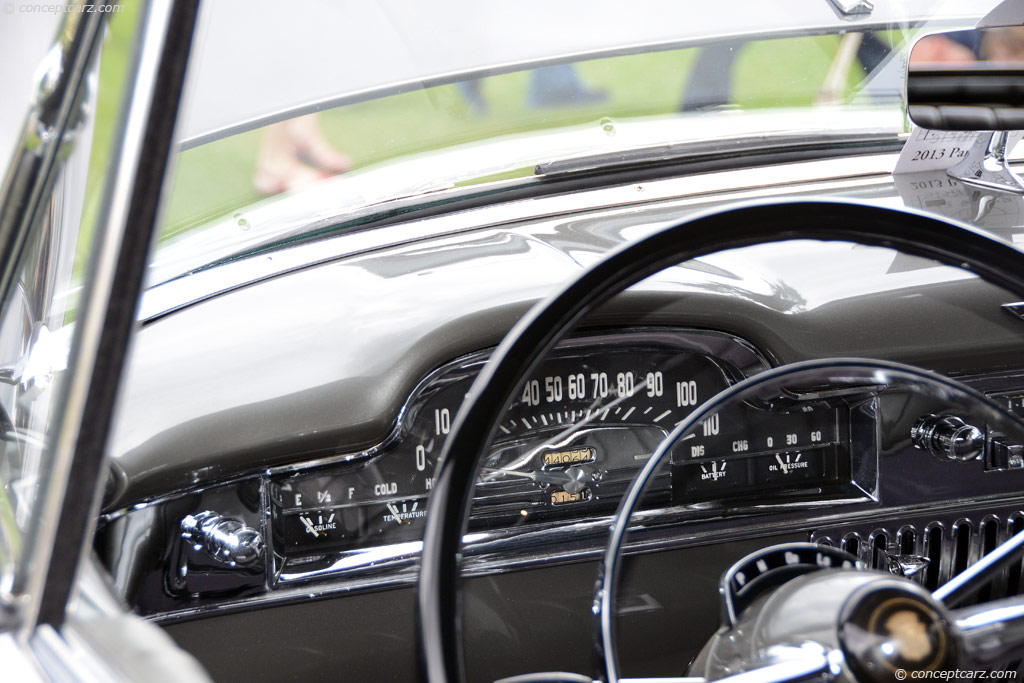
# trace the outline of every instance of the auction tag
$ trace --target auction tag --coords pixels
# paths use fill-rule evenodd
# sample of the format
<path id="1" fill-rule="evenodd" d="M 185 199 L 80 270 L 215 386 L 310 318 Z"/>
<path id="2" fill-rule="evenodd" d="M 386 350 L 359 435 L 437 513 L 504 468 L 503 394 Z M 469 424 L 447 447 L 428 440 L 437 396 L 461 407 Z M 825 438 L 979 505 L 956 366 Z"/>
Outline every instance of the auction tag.
<path id="1" fill-rule="evenodd" d="M 915 127 L 903 148 L 892 174 L 914 173 L 946 170 L 965 158 L 969 150 L 976 144 L 986 144 L 990 133 L 973 131 L 940 131 Z M 1014 131 L 1009 134 L 1007 147 L 1011 152 L 1024 136 L 1024 132 Z"/>

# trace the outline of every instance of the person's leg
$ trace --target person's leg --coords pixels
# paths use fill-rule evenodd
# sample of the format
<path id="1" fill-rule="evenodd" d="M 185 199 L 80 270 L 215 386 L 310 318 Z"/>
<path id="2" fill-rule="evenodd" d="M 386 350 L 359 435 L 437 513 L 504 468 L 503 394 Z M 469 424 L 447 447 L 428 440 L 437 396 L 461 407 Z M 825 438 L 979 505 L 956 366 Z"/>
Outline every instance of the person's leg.
<path id="1" fill-rule="evenodd" d="M 857 51 L 857 58 L 863 66 L 866 73 L 870 74 L 879 66 L 892 50 L 891 46 L 886 42 L 881 39 L 874 33 L 867 32 L 863 34 L 863 38 Z"/>
<path id="2" fill-rule="evenodd" d="M 717 108 L 728 104 L 733 100 L 731 92 L 734 60 L 744 43 L 730 43 L 713 44 L 702 49 L 695 62 L 680 105 L 680 111 L 695 111 Z"/>
<path id="3" fill-rule="evenodd" d="M 288 121 L 266 126 L 262 131 L 257 163 L 253 183 L 256 190 L 262 195 L 274 195 L 315 181 L 321 177 L 320 173 L 302 163 L 297 156 L 288 127 Z"/>
<path id="4" fill-rule="evenodd" d="M 573 64 L 560 64 L 535 69 L 531 72 L 528 99 L 528 106 L 535 108 L 566 106 L 578 106 L 599 103 L 607 100 L 607 93 L 589 88 L 581 81 Z"/>
<path id="5" fill-rule="evenodd" d="M 486 101 L 483 99 L 481 89 L 482 79 L 471 79 L 457 82 L 456 87 L 460 93 L 467 101 L 476 114 L 481 115 L 487 113 L 488 107 Z"/>

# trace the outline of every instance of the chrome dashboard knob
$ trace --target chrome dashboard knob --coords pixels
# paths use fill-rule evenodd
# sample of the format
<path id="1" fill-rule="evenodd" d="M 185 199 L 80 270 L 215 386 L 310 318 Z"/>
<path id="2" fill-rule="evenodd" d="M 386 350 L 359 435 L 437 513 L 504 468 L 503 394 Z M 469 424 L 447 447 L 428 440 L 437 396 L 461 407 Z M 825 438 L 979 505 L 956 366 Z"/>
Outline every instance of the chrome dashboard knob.
<path id="1" fill-rule="evenodd" d="M 885 563 L 884 568 L 891 574 L 906 577 L 911 577 L 918 574 L 929 566 L 931 559 L 925 556 L 912 554 L 901 554 L 894 548 L 894 552 L 884 551 L 884 559 Z"/>
<path id="2" fill-rule="evenodd" d="M 257 562 L 263 556 L 264 542 L 260 532 L 233 518 L 224 516 L 212 511 L 206 511 L 193 515 L 188 515 L 181 520 L 181 534 L 184 539 L 192 543 L 196 550 L 205 550 L 210 557 L 228 566 L 248 566 Z"/>
<path id="3" fill-rule="evenodd" d="M 983 431 L 955 416 L 925 415 L 917 420 L 911 431 L 911 439 L 914 446 L 942 459 L 966 461 L 977 458 L 984 452 L 985 436 Z"/>

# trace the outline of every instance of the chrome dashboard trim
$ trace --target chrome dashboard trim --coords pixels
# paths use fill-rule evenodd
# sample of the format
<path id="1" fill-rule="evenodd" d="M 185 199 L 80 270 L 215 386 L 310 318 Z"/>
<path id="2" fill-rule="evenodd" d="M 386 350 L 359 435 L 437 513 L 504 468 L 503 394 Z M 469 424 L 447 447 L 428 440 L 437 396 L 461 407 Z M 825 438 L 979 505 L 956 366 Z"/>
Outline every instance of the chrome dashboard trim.
<path id="1" fill-rule="evenodd" d="M 466 548 L 466 576 L 480 576 L 494 573 L 493 569 L 534 566 L 536 559 L 531 557 L 516 559 L 516 553 L 534 545 L 556 546 L 555 541 L 570 536 L 584 536 L 571 542 L 587 544 L 584 555 L 588 558 L 593 551 L 596 558 L 604 542 L 594 543 L 594 537 L 605 534 L 615 515 L 605 515 L 593 519 L 575 522 L 554 521 L 535 525 L 529 529 L 513 528 L 467 533 L 463 538 Z M 871 498 L 853 494 L 845 498 L 833 497 L 826 499 L 761 505 L 751 504 L 738 513 L 727 505 L 694 504 L 666 507 L 639 512 L 634 517 L 644 533 L 654 536 L 654 540 L 631 541 L 633 551 L 657 550 L 676 547 L 671 539 L 706 540 L 707 536 L 669 534 L 668 540 L 662 538 L 667 517 L 673 527 L 690 523 L 726 522 L 768 511 L 813 509 L 866 502 Z M 416 560 L 422 547 L 421 540 L 348 552 L 332 565 L 321 570 L 276 575 L 275 587 L 333 577 L 345 579 L 345 572 L 381 567 L 384 562 L 390 569 Z M 558 561 L 580 556 L 581 550 L 574 548 L 544 552 L 542 562 Z"/>
<path id="2" fill-rule="evenodd" d="M 421 542 L 412 542 L 404 555 L 395 554 L 393 561 L 374 566 L 380 573 L 350 578 L 339 577 L 332 581 L 319 584 L 293 584 L 255 596 L 166 612 L 144 617 L 153 623 L 163 624 L 233 613 L 258 607 L 270 607 L 348 594 L 358 591 L 407 587 L 416 585 L 418 570 L 418 554 L 412 546 L 421 546 Z M 935 503 L 839 514 L 831 512 L 786 522 L 767 521 L 741 529 L 735 529 L 735 518 L 718 517 L 715 528 L 699 530 L 679 526 L 673 534 L 650 534 L 653 538 L 628 543 L 627 552 L 631 554 L 684 548 L 713 543 L 753 538 L 783 532 L 813 532 L 816 528 L 858 524 L 874 521 L 882 522 L 906 516 L 923 515 L 934 512 Z M 600 558 L 604 547 L 603 541 L 583 549 L 568 546 L 574 536 L 605 531 L 613 516 L 572 524 L 572 528 L 548 529 L 540 533 L 556 532 L 571 539 L 562 549 L 510 558 L 504 548 L 490 547 L 488 553 L 475 553 L 465 559 L 463 576 L 472 577 L 499 574 L 563 562 L 593 561 Z M 1024 495 L 1011 498 L 989 496 L 963 500 L 942 510 L 945 517 L 989 507 L 1024 506 Z M 818 501 L 817 508 L 835 505 L 836 500 Z M 662 509 L 640 513 L 648 517 L 661 514 Z M 475 545 L 489 541 L 477 537 Z"/>

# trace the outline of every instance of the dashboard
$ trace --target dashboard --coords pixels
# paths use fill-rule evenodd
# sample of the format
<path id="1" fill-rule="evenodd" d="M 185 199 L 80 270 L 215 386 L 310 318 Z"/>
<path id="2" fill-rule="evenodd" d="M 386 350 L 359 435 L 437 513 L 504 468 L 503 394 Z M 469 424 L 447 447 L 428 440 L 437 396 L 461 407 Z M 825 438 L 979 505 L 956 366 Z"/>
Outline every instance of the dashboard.
<path id="1" fill-rule="evenodd" d="M 343 670 L 387 681 L 415 678 L 414 585 L 437 461 L 466 394 L 501 336 L 541 294 L 572 270 L 679 208 L 655 204 L 641 213 L 543 220 L 395 246 L 289 273 L 147 322 L 138 336 L 96 549 L 126 604 L 161 625 L 223 680 L 309 680 Z M 880 248 L 810 242 L 752 247 L 677 266 L 606 304 L 530 372 L 496 422 L 464 540 L 468 618 L 482 627 L 466 636 L 474 681 L 535 669 L 588 669 L 594 569 L 625 488 L 668 433 L 709 396 L 772 367 L 811 357 L 870 356 L 910 362 L 953 375 L 1021 414 L 1024 392 L 1018 318 L 1008 314 L 1006 293 L 962 273 Z M 679 618 L 689 612 L 714 614 L 717 577 L 737 558 L 774 542 L 805 540 L 841 547 L 880 569 L 893 548 L 931 559 L 918 581 L 936 586 L 1024 524 L 1023 470 L 986 435 L 986 456 L 967 463 L 934 457 L 912 439 L 918 421 L 944 413 L 941 403 L 899 394 L 821 395 L 819 391 L 780 405 L 737 404 L 703 422 L 692 436 L 675 444 L 645 499 L 628 551 L 635 557 L 621 629 L 630 675 L 676 675 L 716 626 L 713 620 Z M 438 294 L 484 271 L 493 283 L 440 300 Z M 1010 572 L 996 594 L 1018 592 L 1021 577 Z M 331 640 L 332 622 L 346 622 L 344 649 Z M 877 199 L 893 188 L 881 185 L 866 191 Z M 165 411 L 144 407 L 156 395 Z M 353 335 L 353 319 L 369 325 Z"/>
<path id="2" fill-rule="evenodd" d="M 142 613 L 153 614 L 184 604 L 208 605 L 261 589 L 390 570 L 413 557 L 420 547 L 436 461 L 460 404 L 490 352 L 480 352 L 449 363 L 424 378 L 401 411 L 397 429 L 377 448 L 269 470 L 261 477 L 108 517 L 105 533 L 133 546 L 135 534 L 151 535 L 154 510 L 167 514 L 163 531 L 174 558 L 170 582 L 165 562 L 154 563 L 150 589 L 130 596 Z M 750 344 L 729 335 L 704 330 L 644 329 L 585 335 L 566 341 L 525 382 L 499 422 L 474 498 L 470 534 L 492 542 L 499 536 L 508 545 L 517 537 L 611 514 L 634 476 L 670 431 L 707 398 L 770 366 Z M 651 506 L 680 508 L 709 501 L 734 507 L 769 495 L 786 501 L 871 495 L 853 478 L 865 465 L 859 441 L 874 439 L 870 407 L 856 401 L 842 405 L 807 404 L 781 411 L 745 404 L 713 416 L 671 453 L 671 465 L 655 483 Z"/>

